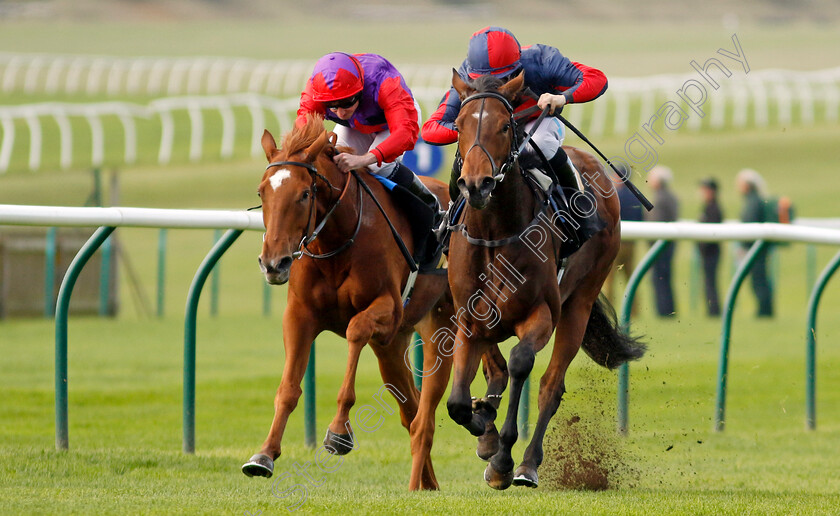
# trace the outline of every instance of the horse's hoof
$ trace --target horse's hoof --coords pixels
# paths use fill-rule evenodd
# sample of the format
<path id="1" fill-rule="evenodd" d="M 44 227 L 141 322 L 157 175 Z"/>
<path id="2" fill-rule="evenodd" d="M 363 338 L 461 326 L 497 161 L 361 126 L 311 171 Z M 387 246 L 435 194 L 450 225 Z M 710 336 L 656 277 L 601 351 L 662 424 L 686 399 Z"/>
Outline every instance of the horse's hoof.
<path id="1" fill-rule="evenodd" d="M 476 455 L 485 462 L 490 460 L 492 456 L 498 452 L 499 448 L 499 434 L 494 425 L 488 425 L 492 428 L 486 429 L 483 435 L 478 437 L 478 444 L 476 450 Z"/>
<path id="2" fill-rule="evenodd" d="M 533 488 L 538 487 L 538 475 L 536 470 L 524 465 L 520 465 L 514 473 L 513 484 L 517 486 L 523 486 Z"/>
<path id="3" fill-rule="evenodd" d="M 493 467 L 492 463 L 487 465 L 484 474 L 484 479 L 490 487 L 499 490 L 505 490 L 512 484 L 513 476 L 513 470 L 504 473 L 500 473 Z"/>
<path id="4" fill-rule="evenodd" d="M 245 475 L 249 477 L 259 476 L 269 478 L 272 476 L 274 467 L 274 461 L 269 457 L 263 454 L 259 453 L 252 456 L 247 463 L 242 466 L 242 470 Z"/>
<path id="5" fill-rule="evenodd" d="M 332 454 L 341 456 L 347 454 L 354 449 L 355 443 L 354 436 L 352 432 L 348 434 L 337 434 L 328 429 L 323 443 L 327 451 Z"/>
<path id="6" fill-rule="evenodd" d="M 497 416 L 497 409 L 485 398 L 472 400 L 472 412 L 481 416 L 486 421 L 494 421 Z"/>

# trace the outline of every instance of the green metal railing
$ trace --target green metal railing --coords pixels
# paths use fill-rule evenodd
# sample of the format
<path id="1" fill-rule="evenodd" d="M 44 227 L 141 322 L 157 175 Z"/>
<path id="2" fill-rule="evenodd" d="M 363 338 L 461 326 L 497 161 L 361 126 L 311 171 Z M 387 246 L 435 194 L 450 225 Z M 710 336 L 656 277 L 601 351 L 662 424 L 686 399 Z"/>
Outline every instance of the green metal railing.
<path id="1" fill-rule="evenodd" d="M 728 363 L 732 321 L 737 295 L 744 280 L 750 271 L 754 263 L 760 254 L 767 246 L 767 242 L 763 240 L 757 240 L 753 244 L 737 270 L 728 291 L 723 310 L 723 318 L 721 336 L 720 358 L 718 372 L 717 391 L 714 424 L 715 431 L 723 431 L 725 427 L 725 412 L 726 394 L 728 379 Z"/>
<path id="2" fill-rule="evenodd" d="M 629 332 L 632 308 L 639 285 L 643 278 L 669 242 L 664 240 L 657 240 L 645 255 L 629 279 L 625 291 L 619 324 L 623 332 Z M 629 365 L 625 363 L 620 366 L 618 377 L 617 427 L 620 434 L 624 435 L 628 434 L 629 418 Z"/>
<path id="3" fill-rule="evenodd" d="M 816 320 L 819 303 L 823 292 L 826 285 L 840 265 L 840 253 L 837 253 L 825 268 L 814 286 L 810 296 L 807 315 L 806 348 L 806 428 L 813 431 L 816 427 Z"/>
<path id="4" fill-rule="evenodd" d="M 310 351 L 306 370 L 303 379 L 303 383 L 305 430 L 305 446 L 314 449 L 317 443 L 316 432 L 316 371 L 316 358 L 315 360 L 316 346 L 313 341 Z"/>
<path id="5" fill-rule="evenodd" d="M 45 244 L 45 280 L 44 284 L 45 296 L 45 300 L 44 311 L 45 317 L 52 317 L 55 313 L 55 295 L 54 291 L 55 285 L 55 271 L 57 252 L 57 228 L 51 227 L 47 229 Z"/>
<path id="6" fill-rule="evenodd" d="M 70 299 L 76 282 L 84 266 L 95 252 L 116 228 L 104 226 L 97 229 L 76 255 L 70 265 L 59 290 L 56 307 L 55 330 L 55 376 L 56 440 L 56 449 L 65 450 L 69 448 L 68 386 L 68 320 Z"/>
<path id="7" fill-rule="evenodd" d="M 420 391 L 422 387 L 422 375 L 424 358 L 423 341 L 420 335 L 415 332 L 412 339 L 414 371 L 413 373 L 415 386 Z"/>
<path id="8" fill-rule="evenodd" d="M 110 261 L 107 256 L 108 238 L 116 228 L 112 226 L 102 226 L 97 229 L 79 251 L 70 266 L 60 287 L 55 305 L 56 340 L 55 345 L 56 447 L 61 450 L 69 447 L 68 410 L 68 321 L 70 298 L 77 279 L 90 257 L 103 245 L 103 268 L 100 272 L 100 278 L 104 285 L 110 280 Z M 229 230 L 220 237 L 201 264 L 193 280 L 188 297 L 185 325 L 184 364 L 184 432 L 183 448 L 186 453 L 195 453 L 195 370 L 197 305 L 203 286 L 221 257 L 241 234 L 243 230 Z M 733 315 L 738 292 L 755 261 L 768 246 L 768 241 L 758 240 L 753 245 L 735 272 L 726 297 L 722 325 L 715 414 L 715 430 L 722 431 L 725 426 L 725 406 L 728 375 L 728 361 Z M 827 283 L 840 266 L 840 252 L 829 263 L 814 284 L 809 301 L 806 358 L 806 427 L 813 430 L 816 425 L 815 387 L 816 371 L 816 344 L 815 331 L 818 306 Z M 669 241 L 657 240 L 641 261 L 628 282 L 619 321 L 622 329 L 629 332 L 632 306 L 640 283 Z M 315 343 L 313 343 L 303 383 L 305 410 L 305 438 L 307 446 L 315 447 L 316 402 L 315 397 Z M 625 435 L 628 430 L 629 367 L 625 363 L 619 371 L 618 404 L 618 431 Z M 530 379 L 523 389 L 518 417 L 519 433 L 522 438 L 527 438 Z M 55 228 L 47 232 L 47 273 L 56 256 Z M 159 255 L 159 315 L 162 314 L 163 269 L 161 257 L 166 253 L 164 249 Z M 418 372 L 423 370 L 423 347 L 416 345 L 412 358 Z M 270 314 L 270 290 L 266 289 L 264 300 L 264 314 Z M 52 304 L 48 295 L 45 304 L 45 314 L 50 312 Z M 815 251 L 808 247 L 808 261 L 815 261 Z M 161 230 L 160 248 L 165 249 L 165 230 Z M 415 382 L 419 389 L 423 378 L 415 374 Z M 813 274 L 806 271 L 809 283 Z M 52 291 L 47 284 L 45 293 Z M 105 306 L 101 298 L 100 309 Z"/>
<path id="9" fill-rule="evenodd" d="M 195 373 L 197 308 L 202 289 L 209 275 L 218 261 L 224 253 L 242 233 L 244 230 L 230 229 L 218 240 L 201 264 L 190 287 L 186 307 L 184 347 L 183 418 L 183 452 L 188 453 L 194 453 L 195 449 Z"/>

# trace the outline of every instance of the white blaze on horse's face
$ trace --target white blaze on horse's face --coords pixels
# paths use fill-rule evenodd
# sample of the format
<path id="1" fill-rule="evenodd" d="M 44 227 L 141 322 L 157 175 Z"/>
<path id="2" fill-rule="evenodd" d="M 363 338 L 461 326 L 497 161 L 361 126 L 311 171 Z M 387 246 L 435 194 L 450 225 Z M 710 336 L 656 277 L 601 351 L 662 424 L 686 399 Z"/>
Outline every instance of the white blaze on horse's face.
<path id="1" fill-rule="evenodd" d="M 481 112 L 476 112 L 472 114 L 472 117 L 479 121 L 479 123 L 481 122 L 484 116 L 484 112 L 483 111 Z"/>
<path id="2" fill-rule="evenodd" d="M 269 179 L 269 183 L 275 192 L 281 186 L 283 182 L 291 176 L 291 171 L 286 168 L 282 168 L 274 173 Z"/>

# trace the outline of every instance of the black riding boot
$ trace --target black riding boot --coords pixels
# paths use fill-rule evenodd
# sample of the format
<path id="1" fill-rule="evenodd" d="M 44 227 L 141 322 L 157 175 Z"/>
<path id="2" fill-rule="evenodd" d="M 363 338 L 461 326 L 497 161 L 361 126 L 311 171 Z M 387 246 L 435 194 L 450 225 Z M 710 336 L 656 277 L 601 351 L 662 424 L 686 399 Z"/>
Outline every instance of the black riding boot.
<path id="1" fill-rule="evenodd" d="M 580 185 L 578 183 L 576 169 L 561 146 L 555 155 L 549 161 L 559 185 L 566 189 L 570 188 L 577 191 L 581 190 Z"/>
<path id="2" fill-rule="evenodd" d="M 429 231 L 428 236 L 423 238 L 415 255 L 422 272 L 433 268 L 437 261 L 439 248 L 436 231 L 440 225 L 445 213 L 441 209 L 438 199 L 422 182 L 414 172 L 402 163 L 398 163 L 389 179 L 404 188 L 428 207 L 431 213 L 430 227 L 426 225 L 422 231 Z M 415 221 L 414 225 L 419 222 Z"/>
<path id="3" fill-rule="evenodd" d="M 561 146 L 557 152 L 548 162 L 553 170 L 558 186 L 551 194 L 557 200 L 559 208 L 569 214 L 580 227 L 576 227 L 572 224 L 567 224 L 567 229 L 571 231 L 578 247 L 603 228 L 605 224 L 596 212 L 591 214 L 583 213 L 572 205 L 571 201 L 576 192 L 582 191 L 583 182 L 570 158 L 566 154 Z M 590 209 L 587 205 L 585 209 Z"/>
<path id="4" fill-rule="evenodd" d="M 390 177 L 392 181 L 405 188 L 429 207 L 434 215 L 435 227 L 436 227 L 443 215 L 440 204 L 437 197 L 425 186 L 417 175 L 412 170 L 402 163 L 398 163 L 394 171 Z"/>

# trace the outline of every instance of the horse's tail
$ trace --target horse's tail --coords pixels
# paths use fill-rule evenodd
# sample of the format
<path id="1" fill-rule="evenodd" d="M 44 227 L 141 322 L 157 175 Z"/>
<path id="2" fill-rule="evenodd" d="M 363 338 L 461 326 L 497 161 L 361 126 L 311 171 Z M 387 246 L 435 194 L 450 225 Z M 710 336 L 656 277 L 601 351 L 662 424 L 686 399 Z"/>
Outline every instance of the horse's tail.
<path id="1" fill-rule="evenodd" d="M 583 350 L 599 365 L 613 369 L 628 361 L 639 359 L 644 355 L 647 345 L 636 337 L 632 337 L 619 328 L 615 311 L 607 298 L 602 293 L 593 306 L 582 343 Z"/>

